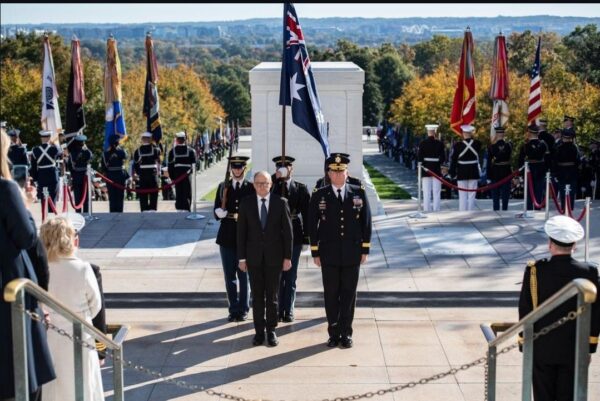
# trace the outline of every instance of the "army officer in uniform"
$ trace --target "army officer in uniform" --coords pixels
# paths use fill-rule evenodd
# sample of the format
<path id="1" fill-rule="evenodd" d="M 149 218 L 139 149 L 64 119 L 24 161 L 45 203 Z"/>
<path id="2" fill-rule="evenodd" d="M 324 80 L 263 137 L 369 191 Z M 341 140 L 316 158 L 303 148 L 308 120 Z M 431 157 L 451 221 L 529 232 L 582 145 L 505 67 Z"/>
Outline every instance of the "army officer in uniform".
<path id="1" fill-rule="evenodd" d="M 65 152 L 67 154 L 66 163 L 66 169 L 70 172 L 75 203 L 78 206 L 84 197 L 84 189 L 86 189 L 86 183 L 88 179 L 87 173 L 87 169 L 93 157 L 92 152 L 84 145 L 87 138 L 85 135 L 80 134 L 75 136 L 70 149 Z M 89 199 L 84 202 L 83 207 L 75 211 L 81 213 L 83 208 L 84 213 L 88 212 Z"/>
<path id="2" fill-rule="evenodd" d="M 229 158 L 231 173 L 231 179 L 220 183 L 216 195 L 214 205 L 214 214 L 216 219 L 220 221 L 216 242 L 220 247 L 220 252 L 225 281 L 225 285 L 229 304 L 229 314 L 227 319 L 230 322 L 247 320 L 249 308 L 249 294 L 248 290 L 249 284 L 248 273 L 240 270 L 237 252 L 237 221 L 240 203 L 242 198 L 256 193 L 253 185 L 244 178 L 246 171 L 246 165 L 249 157 L 243 156 L 233 156 Z"/>
<path id="3" fill-rule="evenodd" d="M 328 174 L 328 165 L 327 160 L 325 160 L 324 167 L 324 172 L 325 172 L 324 176 L 318 179 L 313 190 L 314 193 L 318 189 L 330 185 L 330 180 Z M 347 174 L 346 182 L 353 185 L 362 186 L 362 183 L 360 179 L 351 176 Z M 346 159 L 350 164 L 350 158 L 349 154 L 345 153 L 338 152 L 337 154 Z"/>
<path id="4" fill-rule="evenodd" d="M 352 325 L 360 265 L 366 262 L 370 249 L 370 242 L 372 226 L 369 204 L 364 188 L 346 183 L 348 158 L 338 153 L 334 153 L 327 159 L 328 177 L 331 183 L 313 193 L 310 201 L 308 223 L 312 255 L 317 266 L 321 267 L 329 338 L 327 345 L 332 348 L 339 344 L 346 349 L 353 346 L 353 332 Z"/>
<path id="5" fill-rule="evenodd" d="M 523 318 L 571 281 L 578 278 L 590 280 L 599 291 L 598 270 L 590 264 L 577 261 L 572 256 L 577 241 L 584 237 L 584 231 L 581 225 L 573 219 L 563 215 L 558 215 L 549 219 L 544 226 L 545 231 L 549 238 L 548 245 L 551 258 L 529 262 L 525 271 L 519 301 L 519 319 Z M 540 337 L 534 341 L 533 362 L 533 393 L 535 401 L 554 401 L 573 400 L 574 389 L 576 326 L 575 321 L 570 321 L 565 324 Z M 538 332 L 543 328 L 553 323 L 577 308 L 574 296 L 570 301 L 553 310 L 534 324 L 534 332 Z M 596 352 L 600 330 L 600 297 L 597 297 L 591 311 L 591 328 L 589 336 L 589 353 Z M 588 357 L 583 359 L 582 363 L 589 363 Z"/>

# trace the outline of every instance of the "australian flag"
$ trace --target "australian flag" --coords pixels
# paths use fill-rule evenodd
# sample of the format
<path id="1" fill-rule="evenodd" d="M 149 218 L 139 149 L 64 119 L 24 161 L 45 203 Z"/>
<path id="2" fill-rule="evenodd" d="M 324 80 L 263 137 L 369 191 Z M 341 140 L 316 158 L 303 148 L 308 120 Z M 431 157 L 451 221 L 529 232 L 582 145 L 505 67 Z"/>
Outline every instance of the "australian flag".
<path id="1" fill-rule="evenodd" d="M 290 3 L 284 3 L 283 38 L 284 43 L 280 87 L 280 105 L 290 105 L 291 109 L 293 122 L 312 136 L 319 142 L 326 157 L 330 154 L 325 121 L 321 108 L 316 86 L 311 67 L 310 61 L 301 27 L 294 6 Z"/>

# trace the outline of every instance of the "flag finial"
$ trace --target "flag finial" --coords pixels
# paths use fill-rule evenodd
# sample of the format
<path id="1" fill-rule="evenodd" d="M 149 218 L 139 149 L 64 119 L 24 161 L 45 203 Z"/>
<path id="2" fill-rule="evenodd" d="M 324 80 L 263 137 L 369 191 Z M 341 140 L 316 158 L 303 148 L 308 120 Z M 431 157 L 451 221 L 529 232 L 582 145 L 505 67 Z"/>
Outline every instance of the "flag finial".
<path id="1" fill-rule="evenodd" d="M 467 26 L 466 29 L 466 31 L 470 31 L 470 26 Z"/>
<path id="2" fill-rule="evenodd" d="M 76 34 L 73 34 L 72 37 L 72 41 L 78 41 L 78 38 Z"/>
<path id="3" fill-rule="evenodd" d="M 112 32 L 109 34 L 109 39 L 114 39 L 114 36 Z"/>

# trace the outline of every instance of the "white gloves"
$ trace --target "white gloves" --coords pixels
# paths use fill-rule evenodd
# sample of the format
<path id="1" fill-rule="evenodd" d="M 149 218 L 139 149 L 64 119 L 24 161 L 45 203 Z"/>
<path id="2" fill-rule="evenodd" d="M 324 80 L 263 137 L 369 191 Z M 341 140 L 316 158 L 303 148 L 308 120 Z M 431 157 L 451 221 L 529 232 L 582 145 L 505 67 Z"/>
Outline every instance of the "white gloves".
<path id="1" fill-rule="evenodd" d="M 221 219 L 226 217 L 227 215 L 227 210 L 225 210 L 221 208 L 217 208 L 216 210 L 215 208 L 215 214 Z"/>

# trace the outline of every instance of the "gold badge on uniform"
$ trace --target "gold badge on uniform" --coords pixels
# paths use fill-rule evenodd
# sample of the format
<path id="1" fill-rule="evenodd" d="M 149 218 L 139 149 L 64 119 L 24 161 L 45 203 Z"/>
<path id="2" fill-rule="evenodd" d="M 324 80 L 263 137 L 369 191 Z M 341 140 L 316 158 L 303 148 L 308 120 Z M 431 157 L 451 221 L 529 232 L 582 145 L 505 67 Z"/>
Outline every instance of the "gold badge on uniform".
<path id="1" fill-rule="evenodd" d="M 341 162 L 341 158 L 340 156 L 336 156 L 335 161 L 336 163 L 340 163 Z"/>
<path id="2" fill-rule="evenodd" d="M 325 213 L 327 205 L 325 200 L 323 196 L 319 202 L 319 209 L 321 213 L 321 220 L 324 221 L 326 220 Z"/>

